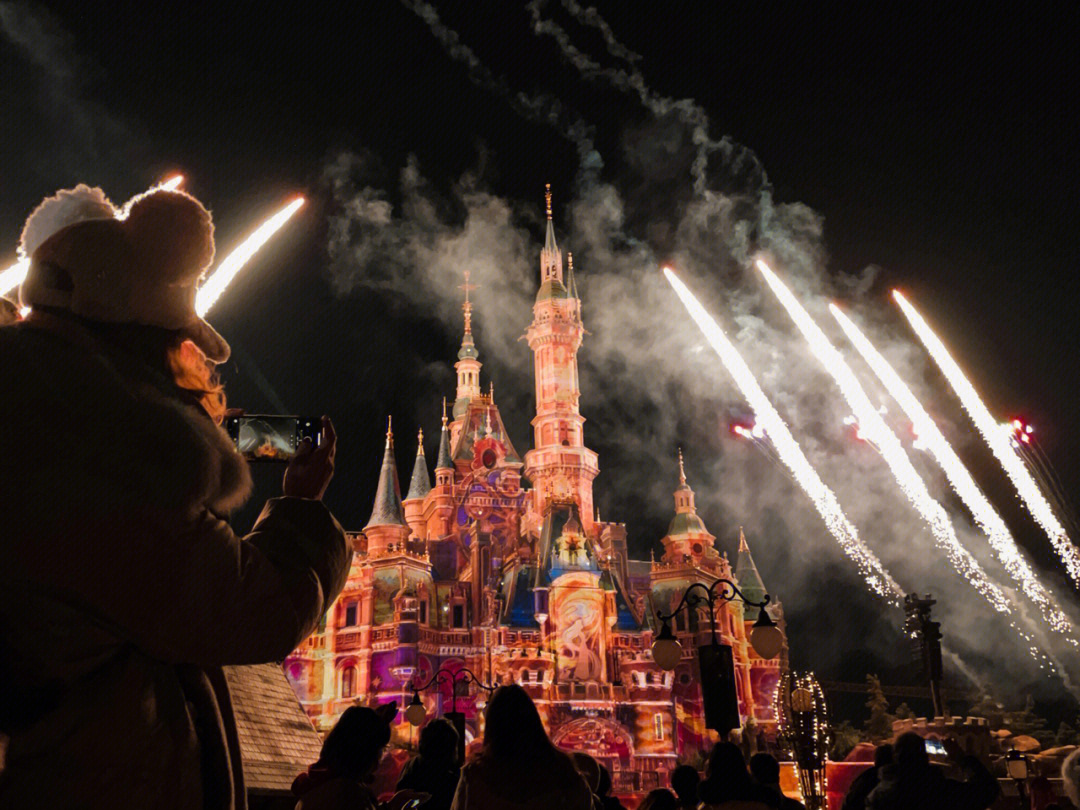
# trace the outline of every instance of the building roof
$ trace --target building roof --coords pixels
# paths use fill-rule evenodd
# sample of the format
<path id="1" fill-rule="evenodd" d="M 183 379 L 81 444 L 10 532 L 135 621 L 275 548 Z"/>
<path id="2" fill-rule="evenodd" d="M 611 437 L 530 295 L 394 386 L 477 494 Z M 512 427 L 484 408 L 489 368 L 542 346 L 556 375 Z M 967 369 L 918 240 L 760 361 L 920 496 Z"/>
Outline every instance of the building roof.
<path id="1" fill-rule="evenodd" d="M 544 282 L 538 291 L 536 300 L 537 302 L 552 299 L 568 299 L 572 297 L 570 293 L 561 281 L 553 278 Z"/>
<path id="2" fill-rule="evenodd" d="M 427 467 L 423 447 L 423 431 L 421 430 L 418 437 L 418 449 L 408 491 L 405 500 L 422 499 L 432 489 L 430 474 Z"/>
<path id="3" fill-rule="evenodd" d="M 676 513 L 669 526 L 667 534 L 673 536 L 692 534 L 709 534 L 702 520 L 695 512 Z"/>
<path id="4" fill-rule="evenodd" d="M 734 574 L 740 589 L 748 600 L 756 602 L 762 602 L 767 591 L 754 562 L 743 532 L 740 527 L 738 555 Z M 760 613 L 758 608 L 747 605 L 744 611 L 744 620 L 755 621 Z"/>
<path id="5" fill-rule="evenodd" d="M 469 401 L 462 417 L 463 421 L 460 434 L 453 450 L 453 461 L 471 461 L 473 457 L 473 447 L 476 441 L 487 436 L 489 427 L 491 436 L 505 447 L 506 453 L 504 461 L 510 464 L 522 464 L 521 458 L 513 447 L 500 415 L 497 407 L 487 395 Z"/>
<path id="6" fill-rule="evenodd" d="M 246 786 L 250 790 L 262 793 L 288 795 L 294 778 L 319 758 L 322 740 L 298 700 L 281 667 L 274 663 L 252 666 L 229 666 L 224 669 L 237 726 Z"/>
<path id="7" fill-rule="evenodd" d="M 391 525 L 407 525 L 402 513 L 400 486 L 397 473 L 393 447 L 393 432 L 388 429 L 384 455 L 371 516 L 364 528 Z"/>
<path id="8" fill-rule="evenodd" d="M 526 565 L 506 572 L 503 582 L 505 601 L 502 615 L 499 621 L 500 625 L 521 628 L 538 628 L 539 624 L 536 618 L 536 608 L 532 590 L 530 586 L 534 575 L 533 567 Z"/>
<path id="9" fill-rule="evenodd" d="M 437 459 L 435 465 L 435 469 L 453 468 L 454 466 L 450 448 L 450 434 L 446 422 L 446 418 L 444 414 L 440 437 L 440 441 Z"/>

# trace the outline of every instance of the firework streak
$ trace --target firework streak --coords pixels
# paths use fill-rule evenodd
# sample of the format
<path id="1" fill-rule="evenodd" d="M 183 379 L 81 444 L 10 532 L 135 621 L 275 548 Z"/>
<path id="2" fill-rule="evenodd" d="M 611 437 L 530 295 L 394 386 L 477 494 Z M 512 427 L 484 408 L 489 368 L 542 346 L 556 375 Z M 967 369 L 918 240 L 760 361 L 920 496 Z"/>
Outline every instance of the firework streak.
<path id="1" fill-rule="evenodd" d="M 835 304 L 830 304 L 830 311 L 852 343 L 912 423 L 919 440 L 937 461 L 954 490 L 970 511 L 979 527 L 985 534 L 1003 566 L 1020 585 L 1027 596 L 1037 605 L 1052 628 L 1062 633 L 1070 633 L 1072 629 L 1067 617 L 1054 603 L 1019 550 L 1006 524 L 986 497 L 936 424 L 910 389 L 888 362 L 857 327 Z"/>
<path id="2" fill-rule="evenodd" d="M 899 291 L 894 291 L 893 296 L 921 341 L 946 378 L 984 439 L 1012 482 L 1023 502 L 1039 525 L 1045 531 L 1074 583 L 1080 584 L 1080 551 L 1072 543 L 1064 527 L 1055 515 L 1050 505 L 1022 461 L 1010 448 L 1008 440 L 970 382 L 953 359 L 944 345 L 921 316 Z"/>
<path id="3" fill-rule="evenodd" d="M 874 592 L 897 604 L 903 592 L 875 555 L 862 541 L 856 529 L 843 512 L 835 494 L 824 484 L 737 350 L 717 324 L 670 268 L 664 268 L 664 274 L 692 318 L 701 330 L 755 413 L 756 421 L 764 428 L 780 458 L 809 497 L 843 550 L 857 565 L 861 574 Z"/>
<path id="4" fill-rule="evenodd" d="M 228 285 L 256 252 L 279 230 L 306 201 L 301 197 L 291 202 L 259 226 L 244 242 L 225 258 L 214 272 L 199 289 L 196 299 L 196 310 L 200 317 L 204 317 L 224 291 Z"/>
<path id="5" fill-rule="evenodd" d="M 899 441 L 873 405 L 847 363 L 791 292 L 763 261 L 757 260 L 756 265 L 807 341 L 812 351 L 836 382 L 858 421 L 861 433 L 876 446 L 905 495 L 930 527 L 937 543 L 943 550 L 956 570 L 1000 613 L 1011 614 L 1012 609 L 1005 593 L 988 579 L 978 562 L 959 542 L 945 509 L 930 494 Z"/>

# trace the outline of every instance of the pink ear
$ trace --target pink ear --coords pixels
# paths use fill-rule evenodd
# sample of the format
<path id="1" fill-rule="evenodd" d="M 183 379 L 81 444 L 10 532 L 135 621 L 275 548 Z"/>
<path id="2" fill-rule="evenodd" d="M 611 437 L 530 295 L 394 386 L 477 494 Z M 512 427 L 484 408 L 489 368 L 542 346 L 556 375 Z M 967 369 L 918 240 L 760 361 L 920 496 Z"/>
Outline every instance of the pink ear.
<path id="1" fill-rule="evenodd" d="M 193 283 L 212 262 L 214 254 L 213 226 L 210 214 L 197 199 L 181 191 L 158 190 L 145 195 L 134 203 L 123 225 L 136 252 L 142 272 L 155 274 L 169 284 Z"/>

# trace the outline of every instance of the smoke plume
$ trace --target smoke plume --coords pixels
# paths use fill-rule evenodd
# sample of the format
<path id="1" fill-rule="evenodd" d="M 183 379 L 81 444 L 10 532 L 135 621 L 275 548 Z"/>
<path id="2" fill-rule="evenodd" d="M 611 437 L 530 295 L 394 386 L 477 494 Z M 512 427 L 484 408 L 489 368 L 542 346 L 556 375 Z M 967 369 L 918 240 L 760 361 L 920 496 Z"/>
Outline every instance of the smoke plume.
<path id="1" fill-rule="evenodd" d="M 577 144 L 581 167 L 574 189 L 555 189 L 560 248 L 572 251 L 587 333 L 579 358 L 586 443 L 601 454 L 595 494 L 605 521 L 634 511 L 648 515 L 641 525 L 627 526 L 633 554 L 642 559 L 656 546 L 672 513 L 676 447 L 686 447 L 688 479 L 698 494 L 699 510 L 721 547 L 733 553 L 737 527 L 743 524 L 763 578 L 808 640 L 794 646 L 814 647 L 815 665 L 825 667 L 896 658 L 896 627 L 903 619 L 867 595 L 806 498 L 768 454 L 730 433 L 731 423 L 745 424 L 749 409 L 658 270 L 670 262 L 722 325 L 861 534 L 904 589 L 938 594 L 951 646 L 968 669 L 997 682 L 1029 682 L 1042 675 L 1017 636 L 941 558 L 930 535 L 873 447 L 857 440 L 840 393 L 750 267 L 753 256 L 765 256 L 842 351 L 899 437 L 909 446 L 911 429 L 836 328 L 826 308 L 832 297 L 842 298 L 866 334 L 934 415 L 951 442 L 967 438 L 953 403 L 926 383 L 926 359 L 883 306 L 873 266 L 854 278 L 830 274 L 820 215 L 801 203 L 776 201 L 764 170 L 751 149 L 711 133 L 708 116 L 693 100 L 661 97 L 649 88 L 633 54 L 594 10 L 563 0 L 572 20 L 600 31 L 608 53 L 623 64 L 606 66 L 576 46 L 567 30 L 546 15 L 543 0 L 527 6 L 536 35 L 555 43 L 569 70 L 637 100 L 649 116 L 619 132 L 622 151 L 604 172 L 592 140 L 594 128 L 551 98 L 516 93 L 480 61 L 426 2 L 405 3 L 425 20 L 450 57 L 468 66 L 470 77 L 529 119 L 544 122 Z M 531 356 L 521 337 L 530 319 L 539 277 L 540 197 L 523 203 L 498 197 L 474 174 L 462 176 L 447 196 L 435 192 L 415 160 L 409 160 L 392 183 L 381 183 L 374 156 L 344 151 L 329 159 L 323 176 L 334 206 L 329 229 L 330 280 L 339 295 L 379 289 L 391 303 L 442 319 L 450 334 L 460 334 L 461 272 L 471 271 L 477 345 L 518 452 L 528 449 L 533 402 Z M 1000 585 L 1010 583 L 967 514 L 957 506 L 938 467 L 915 451 L 912 460 L 933 495 L 948 507 L 958 537 Z M 1020 618 L 1042 645 L 1060 644 L 1025 615 Z M 1076 668 L 1075 653 L 1057 648 L 1063 667 Z M 845 588 L 821 588 L 838 579 Z"/>

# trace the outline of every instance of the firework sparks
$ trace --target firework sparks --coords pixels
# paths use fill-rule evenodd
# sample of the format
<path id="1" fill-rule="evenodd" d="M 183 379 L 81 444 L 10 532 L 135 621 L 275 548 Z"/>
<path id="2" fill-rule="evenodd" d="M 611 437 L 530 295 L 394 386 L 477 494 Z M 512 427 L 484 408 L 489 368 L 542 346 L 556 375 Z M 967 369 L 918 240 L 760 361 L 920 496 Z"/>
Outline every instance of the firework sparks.
<path id="1" fill-rule="evenodd" d="M 982 491 L 926 410 L 888 362 L 851 320 L 834 304 L 830 304 L 830 311 L 852 343 L 912 423 L 921 448 L 927 450 L 939 464 L 952 487 L 970 511 L 980 529 L 984 532 L 1002 564 L 1031 600 L 1039 607 L 1050 626 L 1060 633 L 1070 633 L 1072 628 L 1065 614 L 1054 603 L 1021 553 L 1007 526 Z"/>
<path id="2" fill-rule="evenodd" d="M 196 299 L 196 310 L 200 317 L 204 316 L 219 298 L 228 285 L 251 258 L 292 216 L 306 202 L 302 196 L 291 202 L 263 223 L 237 248 L 226 257 L 198 291 Z"/>
<path id="3" fill-rule="evenodd" d="M 836 382 L 858 421 L 860 433 L 875 445 L 903 492 L 929 526 L 937 542 L 958 572 L 1000 613 L 1011 614 L 1012 610 L 1007 597 L 987 576 L 977 561 L 959 542 L 945 509 L 932 497 L 898 439 L 872 403 L 843 357 L 786 286 L 763 261 L 757 260 L 756 265 L 807 341 L 812 351 Z"/>
<path id="4" fill-rule="evenodd" d="M 1010 446 L 1008 436 L 1004 435 L 998 423 L 944 345 L 921 316 L 899 291 L 894 291 L 893 296 L 916 333 L 946 378 L 985 441 L 1013 484 L 1025 505 L 1049 538 L 1073 582 L 1080 585 L 1080 551 L 1072 543 L 1065 529 L 1027 468 Z"/>
<path id="5" fill-rule="evenodd" d="M 755 418 L 772 442 L 780 458 L 809 497 L 843 550 L 857 565 L 861 574 L 873 591 L 897 604 L 903 592 L 875 555 L 862 541 L 856 529 L 844 513 L 834 493 L 824 484 L 737 350 L 717 324 L 672 270 L 665 267 L 664 274 L 687 310 L 714 350 L 755 413 Z"/>
<path id="6" fill-rule="evenodd" d="M 17 262 L 0 272 L 0 296 L 7 294 L 23 283 L 27 274 L 30 262 L 29 257 L 21 256 Z M 117 218 L 122 219 L 126 218 L 131 205 L 142 196 L 157 190 L 174 190 L 182 184 L 184 177 L 178 174 L 153 187 L 143 194 L 138 195 L 127 202 L 118 212 Z"/>

